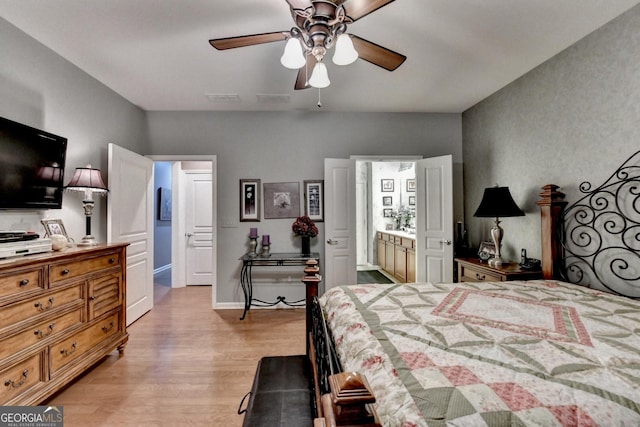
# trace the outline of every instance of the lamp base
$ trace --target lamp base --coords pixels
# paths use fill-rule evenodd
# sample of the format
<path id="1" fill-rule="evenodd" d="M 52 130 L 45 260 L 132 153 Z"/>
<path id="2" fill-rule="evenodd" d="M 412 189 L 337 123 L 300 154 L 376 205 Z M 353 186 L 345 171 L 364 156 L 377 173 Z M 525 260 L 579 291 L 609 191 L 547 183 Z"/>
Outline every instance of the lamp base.
<path id="1" fill-rule="evenodd" d="M 499 267 L 503 265 L 504 264 L 509 264 L 503 260 L 498 256 L 497 257 L 491 258 L 488 261 L 488 265 L 492 267 Z"/>
<path id="2" fill-rule="evenodd" d="M 100 244 L 97 242 L 93 236 L 84 236 L 81 241 L 77 243 L 77 246 L 92 246 Z"/>

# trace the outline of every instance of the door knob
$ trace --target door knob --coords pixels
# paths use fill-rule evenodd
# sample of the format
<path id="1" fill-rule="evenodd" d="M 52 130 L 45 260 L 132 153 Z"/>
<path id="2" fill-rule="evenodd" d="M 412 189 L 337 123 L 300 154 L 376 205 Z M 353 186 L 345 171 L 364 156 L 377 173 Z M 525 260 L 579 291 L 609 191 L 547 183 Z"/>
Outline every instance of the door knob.
<path id="1" fill-rule="evenodd" d="M 327 240 L 327 244 L 332 245 L 338 245 L 339 243 L 340 242 L 332 239 L 328 239 L 330 240 Z"/>
<path id="2" fill-rule="evenodd" d="M 452 241 L 447 239 L 443 239 L 439 242 L 446 244 L 447 245 L 451 245 L 452 243 Z"/>
<path id="3" fill-rule="evenodd" d="M 191 233 L 185 233 L 185 236 L 188 238 L 192 237 L 194 235 Z"/>

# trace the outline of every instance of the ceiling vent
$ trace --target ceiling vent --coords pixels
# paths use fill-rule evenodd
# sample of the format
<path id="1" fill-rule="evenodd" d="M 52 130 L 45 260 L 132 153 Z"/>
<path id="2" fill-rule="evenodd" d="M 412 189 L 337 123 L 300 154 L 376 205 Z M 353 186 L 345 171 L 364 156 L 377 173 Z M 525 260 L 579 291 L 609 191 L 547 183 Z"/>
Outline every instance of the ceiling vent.
<path id="1" fill-rule="evenodd" d="M 209 93 L 204 95 L 210 102 L 217 103 L 236 103 L 242 101 L 237 93 Z"/>

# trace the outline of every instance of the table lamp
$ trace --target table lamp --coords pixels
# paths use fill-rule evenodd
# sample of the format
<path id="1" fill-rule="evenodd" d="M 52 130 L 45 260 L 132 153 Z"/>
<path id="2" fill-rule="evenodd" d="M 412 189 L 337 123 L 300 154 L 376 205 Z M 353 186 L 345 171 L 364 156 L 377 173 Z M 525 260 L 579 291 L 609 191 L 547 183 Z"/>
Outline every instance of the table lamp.
<path id="1" fill-rule="evenodd" d="M 91 218 L 94 205 L 93 193 L 98 193 L 105 196 L 108 190 L 103 181 L 100 169 L 93 169 L 90 164 L 83 168 L 76 168 L 75 173 L 65 188 L 67 191 L 73 191 L 84 192 L 83 206 L 86 219 L 86 234 L 77 245 L 93 245 L 97 244 L 94 237 L 91 234 Z"/>
<path id="2" fill-rule="evenodd" d="M 495 217 L 495 223 L 491 230 L 491 235 L 496 248 L 496 255 L 493 259 L 489 260 L 489 264 L 493 266 L 501 266 L 504 262 L 501 258 L 501 243 L 504 233 L 500 225 L 499 217 L 506 217 L 525 216 L 524 212 L 517 206 L 511 195 L 508 187 L 500 187 L 496 185 L 495 187 L 485 188 L 482 200 L 473 217 Z"/>

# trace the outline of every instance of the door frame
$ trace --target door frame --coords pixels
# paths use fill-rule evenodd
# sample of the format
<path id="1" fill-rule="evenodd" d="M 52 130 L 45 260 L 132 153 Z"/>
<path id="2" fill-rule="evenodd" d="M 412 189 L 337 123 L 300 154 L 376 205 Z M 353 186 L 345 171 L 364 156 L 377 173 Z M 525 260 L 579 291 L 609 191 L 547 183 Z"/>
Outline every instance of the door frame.
<path id="1" fill-rule="evenodd" d="M 212 166 L 211 172 L 212 190 L 212 222 L 213 226 L 212 247 L 212 295 L 211 300 L 212 308 L 215 309 L 217 302 L 217 193 L 217 155 L 146 155 L 155 162 L 171 162 L 173 163 L 187 161 L 210 161 Z M 181 265 L 173 266 L 174 260 L 184 260 L 186 251 L 184 223 L 184 215 L 181 210 L 181 206 L 179 202 L 181 189 L 179 183 L 172 179 L 172 214 L 177 226 L 172 223 L 171 232 L 172 283 L 172 287 L 179 287 L 174 285 L 178 280 L 178 278 L 185 276 L 185 266 Z"/>

